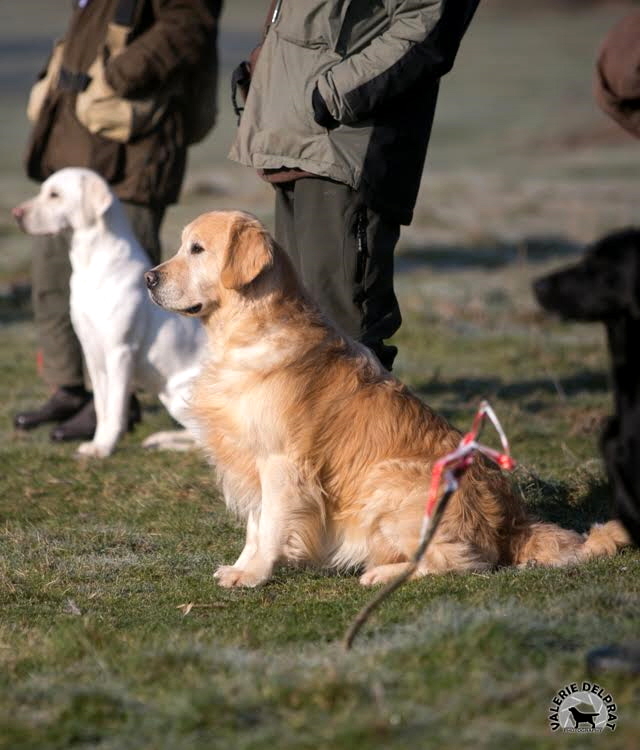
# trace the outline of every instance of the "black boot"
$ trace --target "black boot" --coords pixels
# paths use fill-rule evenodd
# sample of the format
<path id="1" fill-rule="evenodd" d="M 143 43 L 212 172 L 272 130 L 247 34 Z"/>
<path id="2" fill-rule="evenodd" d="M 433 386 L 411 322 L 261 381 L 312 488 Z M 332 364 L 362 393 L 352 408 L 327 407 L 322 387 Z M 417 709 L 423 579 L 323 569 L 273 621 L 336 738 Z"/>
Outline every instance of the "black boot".
<path id="1" fill-rule="evenodd" d="M 46 423 L 63 421 L 69 419 L 84 407 L 91 397 L 89 393 L 81 386 L 67 386 L 58 388 L 48 400 L 40 408 L 33 411 L 17 413 L 14 417 L 14 426 L 21 430 L 29 430 Z"/>
<path id="2" fill-rule="evenodd" d="M 50 435 L 51 440 L 58 442 L 80 440 L 91 440 L 94 436 L 97 425 L 97 418 L 92 397 L 89 402 L 78 412 L 70 419 L 54 428 Z M 131 431 L 135 425 L 141 421 L 141 410 L 137 397 L 132 393 L 130 401 L 128 419 L 128 430 Z"/>
<path id="3" fill-rule="evenodd" d="M 94 436 L 97 425 L 97 418 L 94 406 L 93 397 L 84 406 L 69 419 L 64 422 L 53 429 L 50 434 L 50 439 L 57 442 L 79 440 L 91 440 Z"/>

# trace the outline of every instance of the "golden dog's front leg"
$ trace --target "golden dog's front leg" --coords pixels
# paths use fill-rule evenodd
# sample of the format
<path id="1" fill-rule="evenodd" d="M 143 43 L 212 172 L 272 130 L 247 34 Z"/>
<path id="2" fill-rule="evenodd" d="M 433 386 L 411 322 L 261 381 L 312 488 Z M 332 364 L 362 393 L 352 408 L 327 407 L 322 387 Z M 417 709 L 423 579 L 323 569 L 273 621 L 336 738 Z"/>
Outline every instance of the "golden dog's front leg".
<path id="1" fill-rule="evenodd" d="M 255 587 L 267 581 L 271 576 L 274 566 L 282 556 L 287 528 L 292 509 L 296 507 L 298 490 L 297 472 L 292 462 L 284 456 L 272 456 L 258 464 L 262 493 L 259 511 L 249 514 L 245 546 L 234 566 L 221 566 L 214 575 L 222 587 Z"/>
<path id="2" fill-rule="evenodd" d="M 250 512 L 247 521 L 245 545 L 239 557 L 233 566 L 222 566 L 218 568 L 214 576 L 223 587 L 245 586 L 255 586 L 262 582 L 260 579 L 250 583 L 245 568 L 254 558 L 258 550 L 258 541 L 259 525 L 254 513 Z"/>

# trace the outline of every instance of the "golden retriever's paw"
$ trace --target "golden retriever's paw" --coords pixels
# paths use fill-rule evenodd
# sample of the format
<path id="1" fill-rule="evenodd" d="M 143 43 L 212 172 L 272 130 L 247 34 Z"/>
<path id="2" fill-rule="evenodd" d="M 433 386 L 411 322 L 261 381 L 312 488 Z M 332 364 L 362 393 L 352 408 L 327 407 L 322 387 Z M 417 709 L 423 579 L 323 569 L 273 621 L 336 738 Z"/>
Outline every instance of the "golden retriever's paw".
<path id="1" fill-rule="evenodd" d="M 79 445 L 75 453 L 79 456 L 84 456 L 96 458 L 104 458 L 110 455 L 111 451 L 107 448 L 93 442 L 84 442 Z"/>
<path id="2" fill-rule="evenodd" d="M 361 576 L 359 580 L 360 584 L 366 586 L 386 583 L 394 579 L 406 571 L 407 567 L 407 563 L 398 563 L 396 564 L 387 564 L 374 567 L 366 571 Z"/>
<path id="3" fill-rule="evenodd" d="M 260 575 L 253 571 L 240 569 L 233 566 L 222 566 L 217 569 L 214 575 L 220 585 L 227 588 L 238 587 L 255 587 L 266 581 L 268 576 Z"/>

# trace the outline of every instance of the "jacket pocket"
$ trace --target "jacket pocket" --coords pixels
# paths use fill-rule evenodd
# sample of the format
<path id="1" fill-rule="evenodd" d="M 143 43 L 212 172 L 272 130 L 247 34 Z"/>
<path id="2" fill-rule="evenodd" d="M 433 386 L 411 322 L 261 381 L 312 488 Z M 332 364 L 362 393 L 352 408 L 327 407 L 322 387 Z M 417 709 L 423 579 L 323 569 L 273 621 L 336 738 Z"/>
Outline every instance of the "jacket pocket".
<path id="1" fill-rule="evenodd" d="M 335 41 L 331 20 L 327 8 L 330 4 L 323 0 L 282 0 L 277 19 L 273 25 L 277 32 L 279 37 L 299 46 L 312 48 L 316 47 L 333 48 Z"/>
<path id="2" fill-rule="evenodd" d="M 270 109 L 269 118 L 279 122 L 283 128 L 289 128 L 293 133 L 306 134 L 326 135 L 326 129 L 315 122 L 312 103 L 312 93 L 319 76 L 340 59 L 336 54 L 325 48 L 299 45 L 282 38 L 278 35 L 277 53 L 270 62 L 269 81 L 265 81 L 268 91 L 265 96 L 265 106 Z"/>
<path id="3" fill-rule="evenodd" d="M 337 53 L 339 60 L 365 47 L 388 27 L 390 22 L 389 5 L 395 5 L 387 0 L 353 0 L 341 3 L 329 3 L 324 0 L 282 0 L 273 27 L 281 38 L 302 47 L 327 49 Z"/>
<path id="4" fill-rule="evenodd" d="M 166 114 L 169 104 L 171 92 L 167 90 L 145 98 L 127 98 L 119 96 L 109 84 L 106 77 L 104 53 L 101 49 L 88 71 L 90 83 L 85 89 L 76 95 L 76 117 L 92 134 L 122 143 L 127 143 L 154 130 Z"/>

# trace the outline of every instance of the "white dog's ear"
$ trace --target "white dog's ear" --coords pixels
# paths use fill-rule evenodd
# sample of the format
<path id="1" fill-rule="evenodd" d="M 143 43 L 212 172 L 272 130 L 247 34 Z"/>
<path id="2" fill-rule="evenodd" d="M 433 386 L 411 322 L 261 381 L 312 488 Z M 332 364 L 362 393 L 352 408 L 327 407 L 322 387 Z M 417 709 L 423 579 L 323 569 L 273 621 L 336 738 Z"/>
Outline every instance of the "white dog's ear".
<path id="1" fill-rule="evenodd" d="M 238 290 L 246 286 L 256 279 L 261 273 L 273 265 L 273 250 L 272 241 L 265 229 L 257 219 L 242 217 L 235 221 L 230 231 L 229 242 L 225 252 L 220 276 L 222 285 L 228 289 Z"/>
<path id="2" fill-rule="evenodd" d="M 87 225 L 93 224 L 107 212 L 113 202 L 114 196 L 105 180 L 97 174 L 88 173 L 83 176 L 83 185 L 82 204 L 84 217 Z"/>

